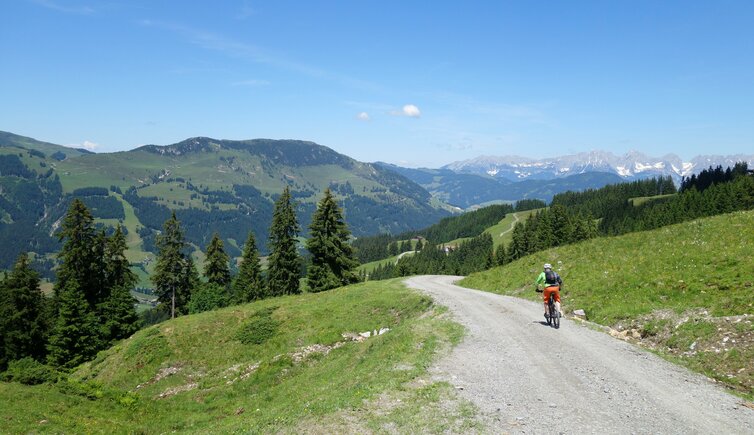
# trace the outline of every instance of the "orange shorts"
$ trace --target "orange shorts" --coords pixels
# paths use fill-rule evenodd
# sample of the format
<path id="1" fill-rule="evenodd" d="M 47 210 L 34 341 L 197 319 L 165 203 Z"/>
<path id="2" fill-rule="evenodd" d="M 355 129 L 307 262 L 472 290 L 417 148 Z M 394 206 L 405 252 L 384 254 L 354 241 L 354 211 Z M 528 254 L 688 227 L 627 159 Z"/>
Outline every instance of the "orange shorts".
<path id="1" fill-rule="evenodd" d="M 559 290 L 559 286 L 555 285 L 557 286 L 550 286 L 545 288 L 543 294 L 545 304 L 546 303 L 548 303 L 550 295 L 550 294 L 554 293 L 554 297 L 556 302 L 560 302 Z"/>

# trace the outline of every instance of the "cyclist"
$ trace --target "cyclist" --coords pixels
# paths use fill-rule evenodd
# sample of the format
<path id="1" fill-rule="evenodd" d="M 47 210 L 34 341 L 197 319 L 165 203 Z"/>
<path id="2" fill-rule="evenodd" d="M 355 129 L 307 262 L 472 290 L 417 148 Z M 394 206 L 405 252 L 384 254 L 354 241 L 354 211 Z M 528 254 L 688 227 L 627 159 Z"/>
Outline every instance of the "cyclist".
<path id="1" fill-rule="evenodd" d="M 537 278 L 535 282 L 536 290 L 539 291 L 540 287 L 544 285 L 544 312 L 545 318 L 548 318 L 548 303 L 550 294 L 554 293 L 555 305 L 557 311 L 562 318 L 559 290 L 562 285 L 562 278 L 552 269 L 552 265 L 548 263 L 543 265 L 543 270 Z"/>

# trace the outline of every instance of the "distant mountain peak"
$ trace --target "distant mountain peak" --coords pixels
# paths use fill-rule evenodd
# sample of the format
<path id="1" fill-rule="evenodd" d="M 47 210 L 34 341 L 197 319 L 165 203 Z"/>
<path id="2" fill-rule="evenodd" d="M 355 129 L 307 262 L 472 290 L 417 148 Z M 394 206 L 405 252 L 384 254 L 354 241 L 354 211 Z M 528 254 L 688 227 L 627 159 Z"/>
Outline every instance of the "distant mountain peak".
<path id="1" fill-rule="evenodd" d="M 528 179 L 546 180 L 590 172 L 602 172 L 615 174 L 627 180 L 657 176 L 671 176 L 677 183 L 683 177 L 696 173 L 711 166 L 732 166 L 739 161 L 746 161 L 750 166 L 754 166 L 754 155 L 736 155 L 730 156 L 710 155 L 698 156 L 691 160 L 685 162 L 676 154 L 667 154 L 661 157 L 652 157 L 634 149 L 619 157 L 610 151 L 592 150 L 575 154 L 537 159 L 515 156 L 483 156 L 451 163 L 441 168 L 466 173 L 483 174 L 512 181 L 520 181 Z"/>

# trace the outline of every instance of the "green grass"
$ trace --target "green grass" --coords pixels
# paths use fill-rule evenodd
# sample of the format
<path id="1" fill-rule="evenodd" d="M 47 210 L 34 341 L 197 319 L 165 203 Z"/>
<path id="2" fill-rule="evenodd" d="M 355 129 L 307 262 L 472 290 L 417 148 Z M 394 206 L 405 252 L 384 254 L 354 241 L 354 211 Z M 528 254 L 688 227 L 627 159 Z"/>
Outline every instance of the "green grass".
<path id="1" fill-rule="evenodd" d="M 646 203 L 655 201 L 661 199 L 667 198 L 676 195 L 674 194 L 668 194 L 664 195 L 658 195 L 647 197 L 639 197 L 628 199 L 635 207 L 637 207 Z"/>
<path id="2" fill-rule="evenodd" d="M 374 271 L 377 267 L 381 266 L 385 266 L 387 264 L 395 264 L 398 260 L 398 256 L 393 256 L 386 259 L 374 261 L 360 265 L 357 269 L 357 271 L 365 271 L 366 273 L 370 273 Z"/>
<path id="3" fill-rule="evenodd" d="M 539 209 L 535 210 L 530 210 L 521 212 L 509 213 L 500 221 L 495 225 L 488 228 L 483 232 L 488 233 L 493 237 L 493 247 L 496 248 L 502 243 L 509 244 L 512 239 L 512 231 L 517 221 L 517 220 L 523 223 L 531 214 L 536 213 Z M 471 237 L 461 238 L 450 241 L 446 245 L 458 246 L 463 243 L 471 239 Z"/>
<path id="4" fill-rule="evenodd" d="M 470 419 L 474 413 L 461 403 L 456 414 L 442 412 L 441 402 L 454 393 L 441 385 L 411 386 L 426 374 L 426 369 L 437 354 L 460 340 L 463 328 L 445 318 L 444 310 L 433 306 L 431 300 L 393 280 L 361 284 L 317 294 L 282 297 L 180 318 L 147 328 L 115 346 L 76 370 L 72 377 L 99 392 L 94 399 L 84 399 L 59 386 L 24 387 L 13 384 L 0 384 L 0 402 L 9 404 L 0 410 L 0 418 L 8 432 L 133 432 L 162 433 L 172 431 L 217 432 L 263 432 L 294 431 L 303 422 L 317 422 L 325 427 L 346 413 L 366 414 L 364 424 L 381 425 L 382 414 L 374 411 L 382 397 L 419 397 L 434 413 L 401 401 L 390 406 L 397 430 L 420 431 L 456 424 L 447 419 Z M 346 341 L 341 334 L 376 330 L 387 326 L 391 331 L 361 342 Z M 237 338 L 261 328 L 268 338 L 259 344 L 244 344 Z M 299 360 L 302 351 L 313 346 L 331 346 L 330 353 L 313 353 Z M 261 326 L 253 324 L 268 316 L 271 321 Z M 158 373 L 176 372 L 159 380 Z M 178 393 L 160 399 L 172 389 Z"/>
<path id="5" fill-rule="evenodd" d="M 523 223 L 530 215 L 535 213 L 540 210 L 527 210 L 529 211 L 517 212 L 506 215 L 498 224 L 487 229 L 486 232 L 492 235 L 493 239 L 493 245 L 495 248 L 502 243 L 509 244 L 512 239 L 512 230 L 517 220 Z"/>
<path id="6" fill-rule="evenodd" d="M 613 238 L 600 238 L 531 255 L 508 265 L 472 275 L 460 282 L 463 286 L 539 300 L 540 296 L 533 291 L 534 281 L 545 261 L 554 264 L 566 283 L 561 296 L 565 311 L 584 309 L 590 321 L 618 328 L 635 327 L 654 338 L 657 349 L 666 354 L 678 353 L 687 365 L 700 371 L 717 373 L 716 377 L 735 387 L 740 385 L 744 393 L 754 394 L 754 368 L 746 357 L 754 357 L 754 340 L 750 334 L 741 333 L 735 355 L 724 357 L 731 352 L 718 345 L 717 358 L 703 356 L 715 351 L 712 342 L 721 341 L 723 332 L 737 333 L 727 326 L 726 316 L 739 316 L 744 325 L 750 325 L 754 314 L 754 275 L 754 258 L 751 254 L 754 243 L 754 211 L 729 214 L 690 222 L 651 231 L 635 233 Z M 707 345 L 689 349 L 694 340 Z M 682 325 L 674 329 L 667 318 Z M 713 322 L 716 328 L 706 325 L 704 321 Z M 720 365 L 711 363 L 719 360 L 725 361 Z"/>

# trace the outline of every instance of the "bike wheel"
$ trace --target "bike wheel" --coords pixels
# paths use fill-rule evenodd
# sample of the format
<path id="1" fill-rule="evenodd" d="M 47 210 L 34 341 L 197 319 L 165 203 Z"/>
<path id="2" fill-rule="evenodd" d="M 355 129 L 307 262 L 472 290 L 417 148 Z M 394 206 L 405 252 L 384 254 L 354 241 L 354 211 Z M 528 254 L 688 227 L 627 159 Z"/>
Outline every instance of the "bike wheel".
<path id="1" fill-rule="evenodd" d="M 559 328 L 560 320 L 558 310 L 557 312 L 553 296 L 551 297 L 548 304 L 549 318 L 548 325 L 550 325 L 557 329 Z"/>

